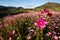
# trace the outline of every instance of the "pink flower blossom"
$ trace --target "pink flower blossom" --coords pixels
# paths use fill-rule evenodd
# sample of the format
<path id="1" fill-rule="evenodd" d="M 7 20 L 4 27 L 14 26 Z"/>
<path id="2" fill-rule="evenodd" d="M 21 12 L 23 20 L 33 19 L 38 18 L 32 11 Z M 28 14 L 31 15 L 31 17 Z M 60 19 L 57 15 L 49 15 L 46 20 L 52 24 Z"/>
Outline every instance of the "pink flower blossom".
<path id="1" fill-rule="evenodd" d="M 51 11 L 50 10 L 46 8 L 46 9 L 43 10 L 47 13 Z"/>
<path id="2" fill-rule="evenodd" d="M 52 17 L 52 13 L 48 13 L 47 16 Z"/>
<path id="3" fill-rule="evenodd" d="M 44 40 L 42 37 L 41 40 Z"/>
<path id="4" fill-rule="evenodd" d="M 51 32 L 55 35 L 56 35 L 56 32 L 54 31 Z"/>
<path id="5" fill-rule="evenodd" d="M 15 34 L 15 30 L 11 30 L 13 31 L 6 35 L 7 39 L 8 38 L 14 35 Z"/>
<path id="6" fill-rule="evenodd" d="M 54 40 L 58 40 L 58 38 L 55 34 L 54 36 Z"/>
<path id="7" fill-rule="evenodd" d="M 7 27 L 8 25 L 8 23 L 4 23 L 4 27 Z"/>
<path id="8" fill-rule="evenodd" d="M 54 26 L 50 26 L 47 28 L 53 29 L 57 26 L 52 25 Z"/>
<path id="9" fill-rule="evenodd" d="M 35 25 L 37 25 L 36 21 L 34 24 Z"/>
<path id="10" fill-rule="evenodd" d="M 51 32 L 49 32 L 45 34 L 47 35 L 45 36 L 48 36 L 48 38 L 51 34 Z"/>
<path id="11" fill-rule="evenodd" d="M 12 40 L 10 36 L 8 40 Z"/>
<path id="12" fill-rule="evenodd" d="M 51 32 L 48 32 L 49 35 L 51 35 Z"/>
<path id="13" fill-rule="evenodd" d="M 41 11 L 41 14 L 44 14 L 44 11 Z"/>
<path id="14" fill-rule="evenodd" d="M 16 34 L 15 33 L 15 30 L 12 30 L 12 35 Z"/>
<path id="15" fill-rule="evenodd" d="M 0 21 L 0 26 L 2 24 Z"/>
<path id="16" fill-rule="evenodd" d="M 14 19 L 13 19 L 10 21 L 12 25 L 13 23 L 14 25 Z"/>
<path id="17" fill-rule="evenodd" d="M 43 29 L 41 28 L 45 28 L 47 23 L 44 19 L 40 18 L 41 19 L 38 19 L 37 23 L 33 23 L 36 25 L 40 28 Z"/>
<path id="18" fill-rule="evenodd" d="M 45 35 L 49 37 L 50 36 L 47 32 Z"/>

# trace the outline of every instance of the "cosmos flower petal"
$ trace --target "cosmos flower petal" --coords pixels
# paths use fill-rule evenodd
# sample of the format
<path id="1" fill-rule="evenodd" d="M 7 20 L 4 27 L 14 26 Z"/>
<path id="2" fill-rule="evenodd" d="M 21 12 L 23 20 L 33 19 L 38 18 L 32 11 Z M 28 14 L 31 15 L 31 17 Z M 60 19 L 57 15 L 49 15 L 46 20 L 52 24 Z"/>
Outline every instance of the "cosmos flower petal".
<path id="1" fill-rule="evenodd" d="M 41 28 L 45 28 L 47 26 L 45 25 L 40 25 Z"/>
<path id="2" fill-rule="evenodd" d="M 45 22 L 45 24 L 48 24 L 48 22 Z"/>
<path id="3" fill-rule="evenodd" d="M 40 28 L 45 28 L 47 23 L 49 22 L 46 22 L 43 18 L 39 18 L 37 22 L 35 23 L 34 24 L 38 26 Z"/>
<path id="4" fill-rule="evenodd" d="M 37 25 L 36 21 L 34 24 L 35 25 Z"/>

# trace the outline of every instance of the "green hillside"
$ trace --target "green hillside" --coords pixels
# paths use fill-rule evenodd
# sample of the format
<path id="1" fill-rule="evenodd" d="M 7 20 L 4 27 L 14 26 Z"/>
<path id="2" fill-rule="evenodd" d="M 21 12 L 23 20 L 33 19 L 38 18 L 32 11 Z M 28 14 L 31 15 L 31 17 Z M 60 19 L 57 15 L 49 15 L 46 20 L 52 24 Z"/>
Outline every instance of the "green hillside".
<path id="1" fill-rule="evenodd" d="M 32 10 L 34 9 L 25 9 L 22 7 L 16 7 L 8 6 L 4 6 L 0 5 L 0 17 L 8 15 L 8 14 L 11 15 L 23 13 L 27 13 Z"/>
<path id="2" fill-rule="evenodd" d="M 58 3 L 53 2 L 49 2 L 41 6 L 34 8 L 35 11 L 41 11 L 41 10 L 46 8 L 56 11 L 60 11 L 60 4 Z"/>

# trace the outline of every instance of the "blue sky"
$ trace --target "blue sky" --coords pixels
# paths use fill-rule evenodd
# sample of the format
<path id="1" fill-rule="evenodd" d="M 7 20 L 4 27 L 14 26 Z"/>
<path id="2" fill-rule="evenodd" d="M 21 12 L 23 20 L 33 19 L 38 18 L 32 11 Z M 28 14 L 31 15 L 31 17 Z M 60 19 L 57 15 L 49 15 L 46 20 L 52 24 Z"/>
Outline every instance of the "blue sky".
<path id="1" fill-rule="evenodd" d="M 33 8 L 44 4 L 48 2 L 53 2 L 60 3 L 60 0 L 0 0 L 0 5 L 9 6 L 19 7 L 20 6 L 26 8 Z"/>

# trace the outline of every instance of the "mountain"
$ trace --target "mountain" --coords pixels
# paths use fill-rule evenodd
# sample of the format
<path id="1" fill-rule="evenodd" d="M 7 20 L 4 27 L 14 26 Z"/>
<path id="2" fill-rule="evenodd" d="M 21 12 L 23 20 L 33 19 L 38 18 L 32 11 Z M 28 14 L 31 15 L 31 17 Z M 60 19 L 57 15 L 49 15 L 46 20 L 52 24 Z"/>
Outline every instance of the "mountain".
<path id="1" fill-rule="evenodd" d="M 21 13 L 26 13 L 30 11 L 30 8 L 29 10 L 25 9 L 22 7 L 18 7 L 8 6 L 4 6 L 0 5 L 0 17 L 8 15 L 20 14 Z"/>
<path id="2" fill-rule="evenodd" d="M 41 11 L 41 10 L 46 8 L 56 11 L 60 11 L 60 3 L 50 2 L 46 3 L 44 5 L 34 8 L 35 11 Z"/>
<path id="3" fill-rule="evenodd" d="M 0 11 L 4 10 L 15 9 L 16 9 L 16 7 L 6 6 L 4 6 L 0 5 Z"/>

